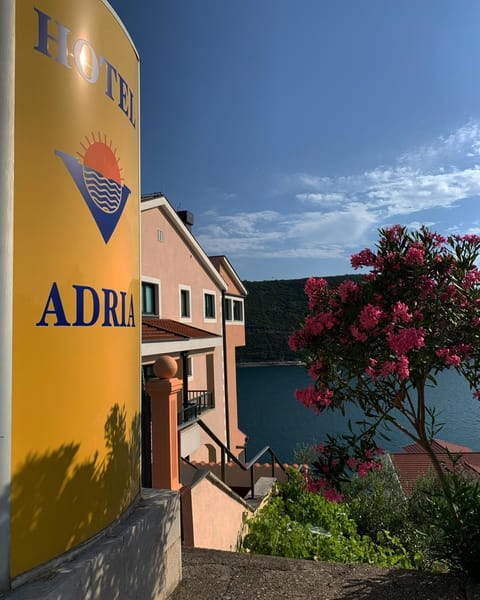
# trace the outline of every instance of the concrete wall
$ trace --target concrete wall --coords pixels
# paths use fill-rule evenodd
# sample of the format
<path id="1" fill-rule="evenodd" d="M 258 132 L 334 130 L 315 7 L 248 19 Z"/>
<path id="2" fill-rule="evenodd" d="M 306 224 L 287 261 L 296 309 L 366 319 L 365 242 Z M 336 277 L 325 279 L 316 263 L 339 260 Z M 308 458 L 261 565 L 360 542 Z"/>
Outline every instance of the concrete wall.
<path id="1" fill-rule="evenodd" d="M 185 545 L 231 551 L 237 550 L 244 531 L 243 520 L 244 513 L 250 517 L 253 513 L 252 509 L 226 486 L 213 473 L 208 473 L 188 491 L 183 490 L 182 499 L 182 515 Z"/>
<path id="2" fill-rule="evenodd" d="M 151 600 L 164 600 L 171 594 L 181 579 L 181 552 L 179 498 L 178 493 L 155 490 L 143 490 L 142 499 L 125 519 L 108 529 L 96 540 L 88 544 L 70 560 L 49 565 L 40 571 L 30 573 L 31 577 L 37 575 L 37 580 L 24 583 L 19 577 L 14 583 L 18 587 L 5 598 L 9 600 L 109 600 L 116 598 Z"/>

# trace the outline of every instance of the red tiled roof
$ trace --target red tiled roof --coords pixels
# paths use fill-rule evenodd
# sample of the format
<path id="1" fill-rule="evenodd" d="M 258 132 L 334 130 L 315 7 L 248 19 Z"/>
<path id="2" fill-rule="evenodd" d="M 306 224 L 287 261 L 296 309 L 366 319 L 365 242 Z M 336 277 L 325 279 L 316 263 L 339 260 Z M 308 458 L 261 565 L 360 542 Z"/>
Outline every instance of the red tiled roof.
<path id="1" fill-rule="evenodd" d="M 428 456 L 424 449 L 415 443 L 403 447 L 403 452 L 390 454 L 404 493 L 407 495 L 412 491 L 415 483 L 418 478 L 433 468 Z M 462 454 L 459 462 L 463 467 L 475 473 L 480 474 L 480 452 L 474 452 L 468 447 L 452 443 L 437 439 L 432 441 L 432 448 L 443 464 L 450 466 L 450 462 L 446 450 L 453 454 Z"/>
<path id="2" fill-rule="evenodd" d="M 147 318 L 142 318 L 142 342 L 180 341 L 190 339 L 202 339 L 215 338 L 219 337 L 218 335 L 192 326 L 169 319 Z"/>
<path id="3" fill-rule="evenodd" d="M 448 450 L 451 454 L 459 453 L 472 452 L 471 448 L 442 440 L 438 439 L 434 439 L 432 442 L 432 449 L 437 453 L 442 453 Z M 412 453 L 425 452 L 417 443 L 413 443 L 402 447 L 404 453 Z"/>

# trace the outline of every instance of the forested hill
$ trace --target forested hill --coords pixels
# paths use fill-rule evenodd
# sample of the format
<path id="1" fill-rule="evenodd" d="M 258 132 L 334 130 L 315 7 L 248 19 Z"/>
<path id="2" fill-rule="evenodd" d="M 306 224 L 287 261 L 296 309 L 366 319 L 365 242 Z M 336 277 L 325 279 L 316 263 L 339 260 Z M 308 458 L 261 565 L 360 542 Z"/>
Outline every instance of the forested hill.
<path id="1" fill-rule="evenodd" d="M 294 361 L 300 359 L 299 355 L 292 352 L 288 346 L 288 339 L 291 333 L 300 325 L 308 311 L 308 302 L 304 290 L 306 279 L 294 279 L 290 280 L 243 281 L 248 293 L 245 303 L 246 335 L 246 346 L 237 349 L 237 361 L 242 362 L 283 361 Z M 324 278 L 333 286 L 337 286 L 346 278 L 356 280 L 359 275 L 344 275 Z"/>

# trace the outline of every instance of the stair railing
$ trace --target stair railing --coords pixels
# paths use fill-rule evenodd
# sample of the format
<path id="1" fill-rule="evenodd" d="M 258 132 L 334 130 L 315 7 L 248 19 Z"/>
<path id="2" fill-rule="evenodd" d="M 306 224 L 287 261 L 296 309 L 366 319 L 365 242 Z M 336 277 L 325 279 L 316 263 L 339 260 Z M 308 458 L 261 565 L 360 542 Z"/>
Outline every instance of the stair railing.
<path id="1" fill-rule="evenodd" d="M 261 450 L 251 459 L 245 464 L 235 456 L 210 428 L 198 417 L 178 426 L 179 446 L 179 456 L 181 456 L 181 450 L 180 437 L 181 431 L 190 427 L 196 424 L 206 433 L 213 442 L 219 446 L 221 455 L 221 481 L 226 484 L 226 456 L 235 464 L 244 471 L 250 471 L 250 488 L 251 498 L 254 498 L 254 486 L 255 482 L 254 475 L 254 471 L 255 465 L 262 456 L 268 452 L 270 454 L 272 478 L 275 476 L 275 464 L 278 464 L 282 471 L 286 473 L 286 469 L 270 446 L 266 446 Z"/>

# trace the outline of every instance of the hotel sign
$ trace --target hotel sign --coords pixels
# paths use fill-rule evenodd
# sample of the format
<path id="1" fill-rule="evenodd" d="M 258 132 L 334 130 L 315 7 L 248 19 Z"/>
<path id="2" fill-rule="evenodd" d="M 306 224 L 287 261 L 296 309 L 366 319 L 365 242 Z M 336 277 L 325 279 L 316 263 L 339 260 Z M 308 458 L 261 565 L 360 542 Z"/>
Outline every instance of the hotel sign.
<path id="1" fill-rule="evenodd" d="M 139 411 L 140 367 L 139 300 L 139 59 L 130 37 L 108 4 L 101 0 L 17 0 L 16 5 L 14 150 L 14 206 L 13 323 L 12 510 L 15 514 L 15 476 L 31 456 L 44 456 L 70 444 L 79 445 L 71 470 L 87 457 L 98 456 L 99 462 L 109 451 L 104 424 L 113 405 L 124 410 L 129 423 Z M 50 550 L 38 549 L 37 558 L 24 562 L 15 540 L 26 539 L 21 523 L 12 529 L 12 576 L 64 550 L 49 540 Z M 103 524 L 92 515 L 92 535 Z M 62 525 L 51 524 L 53 532 Z M 126 494 L 121 484 L 117 490 Z"/>

